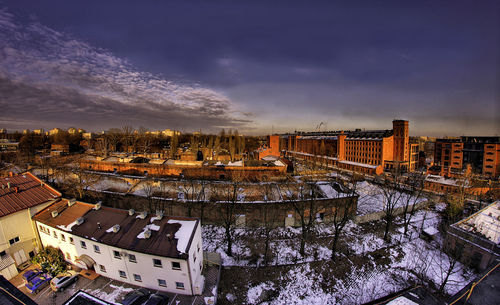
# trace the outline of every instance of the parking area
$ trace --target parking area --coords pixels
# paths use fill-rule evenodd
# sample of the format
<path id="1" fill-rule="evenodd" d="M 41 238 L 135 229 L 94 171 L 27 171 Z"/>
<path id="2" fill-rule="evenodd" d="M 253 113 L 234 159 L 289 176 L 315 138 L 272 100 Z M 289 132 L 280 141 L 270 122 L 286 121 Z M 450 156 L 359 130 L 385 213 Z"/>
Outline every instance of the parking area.
<path id="1" fill-rule="evenodd" d="M 94 296 L 106 301 L 113 303 L 119 303 L 127 293 L 139 288 L 140 287 L 114 280 L 101 276 L 93 280 L 88 279 L 80 275 L 77 281 L 68 286 L 64 291 L 53 292 L 48 285 L 36 294 L 32 294 L 27 290 L 22 281 L 22 275 L 26 270 L 35 268 L 31 266 L 9 281 L 38 304 L 41 305 L 58 305 L 62 304 L 78 291 L 82 290 Z M 210 273 L 205 275 L 206 280 L 204 292 L 202 296 L 192 296 L 170 293 L 161 293 L 169 296 L 169 304 L 182 305 L 205 304 L 204 298 L 207 296 L 209 297 L 213 295 L 213 289 L 215 285 L 214 276 L 216 277 L 218 273 L 218 268 L 207 267 L 204 271 Z M 158 290 L 149 290 L 154 294 Z"/>

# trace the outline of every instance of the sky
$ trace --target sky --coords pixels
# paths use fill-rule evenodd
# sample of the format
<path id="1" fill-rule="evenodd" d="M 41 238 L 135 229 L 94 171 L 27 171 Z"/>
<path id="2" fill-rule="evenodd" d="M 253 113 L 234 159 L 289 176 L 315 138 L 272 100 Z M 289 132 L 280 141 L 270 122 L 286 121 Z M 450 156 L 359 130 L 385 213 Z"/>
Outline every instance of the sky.
<path id="1" fill-rule="evenodd" d="M 411 135 L 446 136 L 475 135 L 500 135 L 500 1 L 150 1 L 60 1 L 0 0 L 0 129 L 75 127 L 96 131 L 128 125 L 138 128 L 212 132 L 230 128 L 246 134 L 321 130 L 374 129 L 392 129 L 392 119 L 409 119 Z"/>

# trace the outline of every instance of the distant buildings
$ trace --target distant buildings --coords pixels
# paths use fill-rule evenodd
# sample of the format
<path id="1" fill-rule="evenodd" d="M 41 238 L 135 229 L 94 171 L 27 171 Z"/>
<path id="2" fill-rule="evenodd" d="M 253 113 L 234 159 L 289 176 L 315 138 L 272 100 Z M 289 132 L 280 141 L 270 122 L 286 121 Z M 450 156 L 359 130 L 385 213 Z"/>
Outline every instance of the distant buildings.
<path id="1" fill-rule="evenodd" d="M 37 240 L 37 234 L 31 218 L 34 214 L 41 210 L 61 196 L 60 193 L 29 173 L 19 175 L 11 175 L 0 180 L 0 274 L 9 279 L 17 274 L 17 267 L 35 255 L 39 244 Z"/>
<path id="2" fill-rule="evenodd" d="M 469 165 L 473 173 L 493 178 L 497 178 L 500 174 L 500 137 L 475 137 L 463 136 L 463 137 L 452 139 L 436 139 L 434 158 L 434 165 L 429 168 L 429 173 L 450 177 L 455 177 L 460 175 Z"/>
<path id="3" fill-rule="evenodd" d="M 362 130 L 348 131 L 313 132 L 288 134 L 277 136 L 269 136 L 268 141 L 268 146 L 259 153 L 259 157 L 278 154 L 283 151 L 285 155 L 334 167 L 371 174 L 381 174 L 385 169 L 400 168 L 407 170 L 414 170 L 418 161 L 418 144 L 409 142 L 409 122 L 404 120 L 393 120 L 393 130 L 374 130 L 366 131 Z"/>
<path id="4" fill-rule="evenodd" d="M 148 288 L 181 294 L 194 295 L 202 293 L 204 284 L 202 273 L 203 265 L 203 256 L 201 232 L 201 225 L 199 219 L 165 216 L 161 213 L 150 215 L 144 212 L 122 210 L 70 200 L 61 200 L 52 204 L 36 214 L 33 218 L 38 229 L 43 246 L 52 246 L 60 249 L 68 262 L 110 278 Z"/>

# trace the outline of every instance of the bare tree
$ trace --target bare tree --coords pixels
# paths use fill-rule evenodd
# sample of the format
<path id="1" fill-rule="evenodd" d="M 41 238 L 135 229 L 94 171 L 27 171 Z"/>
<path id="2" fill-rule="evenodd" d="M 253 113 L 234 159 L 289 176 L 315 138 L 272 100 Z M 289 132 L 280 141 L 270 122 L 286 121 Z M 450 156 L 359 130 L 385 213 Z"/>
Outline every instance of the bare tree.
<path id="1" fill-rule="evenodd" d="M 257 236 L 261 237 L 264 244 L 263 258 L 266 265 L 269 261 L 269 253 L 270 243 L 272 239 L 272 234 L 277 227 L 278 227 L 280 223 L 279 216 L 279 211 L 277 206 L 268 207 L 269 202 L 273 195 L 273 190 L 277 186 L 273 183 L 268 182 L 270 181 L 266 181 L 261 184 L 263 192 L 263 203 L 260 209 L 260 218 L 255 220 L 252 225 L 255 229 Z"/>
<path id="2" fill-rule="evenodd" d="M 101 178 L 101 176 L 92 172 L 84 170 L 78 167 L 70 170 L 71 175 L 69 175 L 70 179 L 66 181 L 68 181 L 72 187 L 72 189 L 76 192 L 75 194 L 80 200 L 85 196 L 85 192 L 89 189 L 88 188 L 98 182 Z"/>
<path id="3" fill-rule="evenodd" d="M 128 153 L 131 142 L 133 127 L 129 125 L 127 125 L 122 127 L 122 135 L 123 143 L 125 147 L 125 152 Z"/>
<path id="4" fill-rule="evenodd" d="M 384 176 L 380 182 L 379 186 L 380 190 L 383 200 L 383 210 L 384 214 L 383 218 L 385 222 L 384 235 L 383 239 L 387 242 L 389 242 L 389 233 L 396 215 L 396 209 L 402 198 L 403 190 L 403 178 L 402 173 L 399 167 Z"/>
<path id="5" fill-rule="evenodd" d="M 424 197 L 424 183 L 425 177 L 420 174 L 416 172 L 413 172 L 408 174 L 404 185 L 405 189 L 402 193 L 402 197 L 401 199 L 403 211 L 402 215 L 403 219 L 404 235 L 407 235 L 409 225 L 416 211 L 416 206 L 419 200 Z"/>
<path id="6" fill-rule="evenodd" d="M 282 185 L 289 189 L 286 191 L 292 193 L 293 186 L 298 186 L 298 194 L 297 199 L 290 197 L 288 198 L 289 202 L 292 206 L 295 213 L 299 218 L 301 229 L 300 248 L 299 252 L 303 257 L 305 254 L 305 244 L 312 236 L 313 230 L 316 224 L 316 214 L 319 209 L 319 207 L 316 200 L 318 195 L 315 181 L 304 176 L 302 177 L 303 181 L 297 185 L 290 177 L 286 183 Z"/>
<path id="7" fill-rule="evenodd" d="M 331 216 L 331 220 L 334 230 L 334 236 L 331 247 L 332 251 L 331 257 L 332 261 L 336 260 L 337 245 L 340 236 L 349 220 L 355 211 L 352 210 L 356 207 L 357 196 L 356 198 L 357 175 L 353 174 L 350 182 L 347 187 L 342 185 L 342 180 L 335 177 L 332 177 L 329 182 L 332 189 L 336 189 L 337 199 L 335 202 L 334 209 Z"/>
<path id="8" fill-rule="evenodd" d="M 228 256 L 233 256 L 232 247 L 234 241 L 236 225 L 237 221 L 242 210 L 241 203 L 238 202 L 242 180 L 241 178 L 235 176 L 230 183 L 226 186 L 222 188 L 217 188 L 218 196 L 221 200 L 219 201 L 221 209 L 219 216 L 219 218 L 224 229 L 226 242 L 227 242 L 227 252 Z"/>

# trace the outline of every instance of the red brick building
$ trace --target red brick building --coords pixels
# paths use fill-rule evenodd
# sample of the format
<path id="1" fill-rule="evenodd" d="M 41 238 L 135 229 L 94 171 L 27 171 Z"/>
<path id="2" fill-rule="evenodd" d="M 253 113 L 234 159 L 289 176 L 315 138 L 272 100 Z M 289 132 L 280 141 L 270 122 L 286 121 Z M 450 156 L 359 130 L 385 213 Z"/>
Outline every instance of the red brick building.
<path id="1" fill-rule="evenodd" d="M 371 174 L 381 174 L 384 169 L 390 169 L 398 167 L 407 170 L 413 170 L 418 160 L 418 144 L 409 144 L 409 122 L 404 120 L 393 120 L 393 130 L 374 130 L 366 131 L 362 130 L 300 133 L 290 134 L 280 136 L 285 140 L 282 149 L 286 151 L 286 155 L 321 163 L 327 166 L 336 167 Z M 280 141 L 269 142 L 269 148 L 273 149 L 272 144 Z"/>

